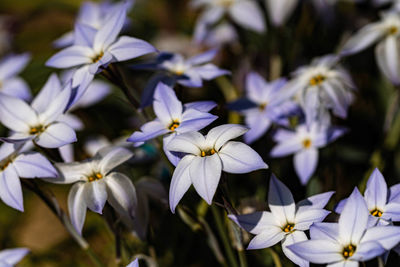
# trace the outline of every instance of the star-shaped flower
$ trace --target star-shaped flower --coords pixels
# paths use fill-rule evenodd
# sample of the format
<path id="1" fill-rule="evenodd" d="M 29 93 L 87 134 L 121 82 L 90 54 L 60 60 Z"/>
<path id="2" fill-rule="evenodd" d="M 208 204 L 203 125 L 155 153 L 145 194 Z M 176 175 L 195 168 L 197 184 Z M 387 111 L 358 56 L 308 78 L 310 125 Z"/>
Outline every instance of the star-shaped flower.
<path id="1" fill-rule="evenodd" d="M 329 192 L 313 196 L 301 201 L 296 205 L 289 189 L 273 175 L 271 175 L 268 198 L 268 203 L 271 211 L 258 212 L 242 215 L 228 215 L 235 223 L 251 233 L 256 235 L 248 245 L 248 249 L 260 249 L 272 246 L 281 241 L 284 254 L 295 263 L 300 266 L 309 266 L 309 263 L 296 255 L 286 247 L 301 241 L 307 240 L 307 235 L 303 232 L 309 229 L 310 225 L 316 222 L 321 222 L 330 212 L 323 208 L 328 202 L 334 192 Z"/>
<path id="2" fill-rule="evenodd" d="M 176 165 L 181 157 L 180 157 L 166 149 L 166 147 L 171 140 L 177 135 L 187 132 L 200 130 L 214 121 L 218 117 L 206 112 L 215 106 L 215 103 L 210 101 L 204 102 L 195 102 L 184 105 L 179 101 L 173 89 L 162 83 L 159 83 L 154 95 L 153 108 L 157 117 L 156 119 L 145 124 L 141 127 L 141 131 L 136 131 L 128 139 L 128 141 L 136 143 L 137 146 L 148 140 L 164 134 L 163 143 L 164 151 L 172 164 Z"/>
<path id="3" fill-rule="evenodd" d="M 342 266 L 351 267 L 355 267 L 359 266 L 358 262 L 363 261 L 367 261 L 383 254 L 385 250 L 389 250 L 395 246 L 400 240 L 400 227 L 394 226 L 376 226 L 371 228 L 367 228 L 369 214 L 366 202 L 356 187 L 344 206 L 344 207 L 338 223 L 317 223 L 311 226 L 310 231 L 311 240 L 296 243 L 288 247 L 292 252 L 307 261 L 318 264 L 329 264 L 326 266 L 335 267 Z"/>
<path id="4" fill-rule="evenodd" d="M 259 154 L 247 145 L 243 143 L 229 140 L 233 139 L 245 133 L 247 128 L 239 125 L 231 124 L 226 124 L 211 129 L 205 137 L 200 132 L 189 132 L 178 135 L 171 140 L 166 148 L 171 151 L 187 153 L 179 162 L 173 174 L 170 187 L 169 196 L 170 208 L 173 213 L 177 205 L 185 193 L 192 184 L 200 196 L 210 205 L 219 183 L 222 171 L 230 173 L 245 173 L 260 169 L 264 169 L 268 168 L 267 164 L 263 161 Z"/>
<path id="5" fill-rule="evenodd" d="M 55 164 L 61 174 L 60 178 L 49 180 L 49 182 L 65 184 L 74 183 L 68 195 L 68 208 L 72 223 L 77 231 L 81 234 L 86 215 L 86 209 L 88 208 L 93 211 L 101 214 L 106 201 L 119 213 L 123 216 L 127 216 L 132 219 L 135 213 L 136 203 L 136 191 L 130 179 L 125 175 L 119 172 L 114 171 L 115 168 L 129 159 L 133 155 L 129 150 L 119 147 L 114 148 L 105 148 L 99 151 L 94 157 L 81 162 L 63 163 Z"/>

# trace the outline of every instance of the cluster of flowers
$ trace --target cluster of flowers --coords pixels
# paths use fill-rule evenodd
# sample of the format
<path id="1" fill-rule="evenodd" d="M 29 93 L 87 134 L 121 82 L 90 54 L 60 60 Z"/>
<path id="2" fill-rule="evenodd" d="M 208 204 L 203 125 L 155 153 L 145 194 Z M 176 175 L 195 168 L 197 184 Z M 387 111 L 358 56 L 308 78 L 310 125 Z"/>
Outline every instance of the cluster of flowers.
<path id="1" fill-rule="evenodd" d="M 126 2 L 106 5 L 84 3 L 73 30 L 54 43 L 63 49 L 50 58 L 45 65 L 51 67 L 70 70 L 61 79 L 54 73 L 33 100 L 29 88 L 23 80 L 17 76 L 30 58 L 26 54 L 8 57 L 0 63 L 0 122 L 11 131 L 10 135 L 0 139 L 4 142 L 0 148 L 0 199 L 11 207 L 23 212 L 23 198 L 20 178 L 41 178 L 51 183 L 73 184 L 68 197 L 68 206 L 71 222 L 77 232 L 81 235 L 88 208 L 101 215 L 106 201 L 116 210 L 127 227 L 138 232 L 136 216 L 139 205 L 136 189 L 129 177 L 116 168 L 134 156 L 128 144 L 139 145 L 163 135 L 162 147 L 167 158 L 175 166 L 169 190 L 169 203 L 172 213 L 192 184 L 199 195 L 211 206 L 222 173 L 245 173 L 268 168 L 261 156 L 248 145 L 263 136 L 273 123 L 279 126 L 273 137 L 277 144 L 270 153 L 273 158 L 294 154 L 294 166 L 302 184 L 306 184 L 316 170 L 318 159 L 318 150 L 344 134 L 346 129 L 331 124 L 331 116 L 346 118 L 349 107 L 353 101 L 355 87 L 349 74 L 339 63 L 343 57 L 359 52 L 377 42 L 376 57 L 380 70 L 394 84 L 400 84 L 400 68 L 397 49 L 400 31 L 400 17 L 395 7 L 383 15 L 382 21 L 367 25 L 346 42 L 338 55 L 327 55 L 316 59 L 292 73 L 290 79 L 282 78 L 269 82 L 253 71 L 246 76 L 246 96 L 231 103 L 227 106 L 244 114 L 246 125 L 225 124 L 214 127 L 205 135 L 199 132 L 218 118 L 209 112 L 217 105 L 211 101 L 199 101 L 182 104 L 172 88 L 177 84 L 187 87 L 202 87 L 204 81 L 231 73 L 211 63 L 219 49 L 212 49 L 188 59 L 179 54 L 161 52 L 145 41 L 131 37 L 118 35 L 126 24 L 126 14 L 132 5 Z M 329 192 L 310 197 L 296 205 L 289 189 L 273 176 L 270 181 L 268 201 L 271 211 L 242 215 L 228 215 L 238 225 L 256 236 L 249 244 L 249 249 L 265 248 L 282 241 L 283 251 L 288 258 L 300 266 L 308 266 L 309 262 L 334 266 L 358 266 L 358 261 L 365 261 L 385 254 L 400 242 L 400 229 L 391 223 L 400 220 L 400 188 L 397 184 L 388 190 L 380 171 L 374 170 L 363 198 L 356 188 L 348 199 L 339 203 L 335 211 L 341 214 L 338 223 L 322 222 L 329 213 L 324 207 L 334 192 Z M 80 162 L 73 161 L 70 144 L 77 141 L 75 132 L 83 128 L 83 123 L 69 112 L 74 109 L 96 103 L 109 93 L 109 86 L 93 79 L 100 73 L 123 88 L 123 80 L 112 64 L 153 53 L 159 54 L 154 60 L 132 67 L 156 71 L 143 91 L 138 109 L 152 105 L 156 118 L 144 124 L 127 139 L 128 143 L 108 146 L 93 152 L 93 157 Z M 262 10 L 256 1 L 244 0 L 193 0 L 194 7 L 205 7 L 196 25 L 194 40 L 220 46 L 225 40 L 217 38 L 228 36 L 218 33 L 227 29 L 227 22 L 217 25 L 226 12 L 239 26 L 259 32 L 266 31 Z M 266 1 L 273 25 L 282 25 L 296 6 L 296 1 L 271 1 Z M 0 263 L 13 264 L 27 253 L 25 249 L 19 250 L 0 253 Z M 38 151 L 52 151 L 58 149 L 64 161 L 54 163 Z M 294 116 L 299 118 L 299 123 L 293 126 L 289 119 Z M 247 144 L 232 140 L 242 135 Z M 129 266 L 137 266 L 137 260 Z M 308 229 L 311 240 L 305 233 Z"/>

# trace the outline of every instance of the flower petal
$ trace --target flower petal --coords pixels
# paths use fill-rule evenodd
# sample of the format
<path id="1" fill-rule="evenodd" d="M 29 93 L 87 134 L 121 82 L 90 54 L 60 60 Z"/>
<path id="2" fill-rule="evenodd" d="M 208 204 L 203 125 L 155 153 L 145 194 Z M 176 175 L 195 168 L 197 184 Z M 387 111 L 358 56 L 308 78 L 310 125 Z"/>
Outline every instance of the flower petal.
<path id="1" fill-rule="evenodd" d="M 121 173 L 115 172 L 111 172 L 113 173 L 108 174 L 104 180 L 106 184 L 107 188 L 108 201 L 110 204 L 116 211 L 121 213 L 121 211 L 128 214 L 132 220 L 135 215 L 135 211 L 137 204 L 137 200 L 136 191 L 134 186 L 132 182 L 128 177 Z"/>
<path id="2" fill-rule="evenodd" d="M 193 67 L 191 68 L 190 72 L 187 72 L 187 76 L 188 74 L 192 80 L 200 80 L 198 79 L 210 80 L 214 79 L 217 77 L 230 74 L 230 71 L 218 68 L 218 67 L 213 64 L 209 63 L 201 66 Z M 189 87 L 199 87 L 202 85 L 195 82 L 193 85 L 186 85 Z M 197 75 L 199 78 L 195 79 Z M 201 80 L 198 82 L 201 83 Z"/>
<path id="3" fill-rule="evenodd" d="M 321 209 L 325 207 L 325 206 L 329 201 L 332 196 L 335 192 L 333 191 L 323 193 L 314 195 L 303 200 L 298 202 L 296 206 L 299 207 L 303 206 L 311 208 L 317 208 Z"/>
<path id="4" fill-rule="evenodd" d="M 261 11 L 260 7 L 256 2 L 252 1 L 236 1 L 229 10 L 231 16 L 234 21 L 243 27 L 260 33 L 265 32 L 266 28 L 265 21 L 263 14 Z"/>
<path id="5" fill-rule="evenodd" d="M 250 111 L 246 112 L 245 113 L 245 118 L 246 126 L 250 128 L 250 130 L 244 134 L 244 139 L 246 143 L 251 143 L 258 139 L 259 138 L 264 135 L 269 128 L 271 124 L 271 120 L 268 118 L 264 112 L 260 112 L 257 107 L 256 109 L 251 112 Z"/>
<path id="6" fill-rule="evenodd" d="M 282 229 L 276 226 L 271 226 L 263 231 L 259 234 L 254 237 L 250 242 L 247 248 L 248 250 L 253 249 L 261 249 L 273 246 L 284 238 L 285 234 L 282 230 Z"/>
<path id="7" fill-rule="evenodd" d="M 329 240 L 333 242 L 339 242 L 339 227 L 338 223 L 314 223 L 310 228 L 310 236 L 312 240 Z"/>
<path id="8" fill-rule="evenodd" d="M 57 148 L 76 141 L 77 140 L 75 132 L 69 125 L 60 122 L 56 122 L 47 127 L 46 130 L 39 135 L 36 140 L 36 143 L 40 146 L 48 148 Z"/>
<path id="9" fill-rule="evenodd" d="M 287 235 L 282 243 L 282 250 L 285 255 L 293 262 L 301 267 L 309 267 L 309 262 L 307 261 L 295 254 L 289 249 L 287 247 L 293 244 L 308 240 L 307 236 L 306 235 L 303 231 L 295 231 L 292 233 Z"/>
<path id="10" fill-rule="evenodd" d="M 212 200 L 218 186 L 221 175 L 222 168 L 222 164 L 220 159 L 217 154 L 212 154 L 214 155 L 203 157 L 195 157 L 190 164 L 190 174 L 191 180 L 198 194 L 210 205 L 212 204 Z"/>
<path id="11" fill-rule="evenodd" d="M 24 257 L 29 253 L 29 249 L 25 248 L 14 248 L 12 249 L 7 249 L 0 251 L 0 261 L 5 262 L 8 264 L 12 266 L 16 265 L 19 261 L 21 261 L 23 257 Z M 5 266 L 3 267 L 7 267 L 9 266 Z"/>
<path id="12" fill-rule="evenodd" d="M 171 123 L 175 120 L 181 121 L 182 113 L 183 109 L 182 104 L 177 98 L 175 93 L 172 88 L 160 82 L 157 86 L 154 95 L 153 109 L 157 116 L 161 121 L 162 123 L 167 124 Z"/>
<path id="13" fill-rule="evenodd" d="M 50 182 L 64 184 L 68 184 L 76 182 L 80 180 L 84 181 L 85 180 L 86 182 L 86 175 L 90 174 L 91 170 L 92 172 L 92 167 L 91 163 L 87 161 L 88 162 L 81 162 L 83 163 L 78 162 L 66 163 L 56 163 L 55 165 L 58 170 L 59 170 L 60 174 L 60 176 L 56 178 L 47 180 Z"/>
<path id="14" fill-rule="evenodd" d="M 206 137 L 206 143 L 208 147 L 211 147 L 218 151 L 226 142 L 239 136 L 244 134 L 249 129 L 241 125 L 233 124 L 224 124 L 226 125 L 222 125 L 215 127 L 209 131 Z"/>
<path id="15" fill-rule="evenodd" d="M 0 172 L 0 197 L 4 203 L 13 208 L 23 212 L 24 211 L 22 190 L 20 180 L 16 171 L 13 164 L 9 164 L 4 170 Z"/>
<path id="16" fill-rule="evenodd" d="M 287 223 L 294 223 L 295 219 L 295 205 L 294 200 L 292 194 L 288 188 L 272 174 L 270 180 L 268 198 L 268 204 L 273 215 L 274 215 L 283 227 Z"/>
<path id="17" fill-rule="evenodd" d="M 364 193 L 364 197 L 367 203 L 368 210 L 372 210 L 376 208 L 381 209 L 386 205 L 387 197 L 387 185 L 383 176 L 377 167 L 372 173 L 369 178 L 366 189 Z"/>
<path id="18" fill-rule="evenodd" d="M 172 213 L 175 213 L 175 209 L 177 205 L 183 196 L 187 191 L 192 183 L 190 175 L 190 168 L 192 163 L 196 156 L 190 155 L 186 155 L 178 164 L 173 174 L 170 186 L 169 193 L 169 205 Z"/>
<path id="19" fill-rule="evenodd" d="M 72 186 L 70 191 L 68 195 L 68 209 L 72 224 L 79 234 L 81 234 L 85 219 L 86 215 L 87 206 L 85 200 L 85 194 L 87 193 L 85 189 L 85 183 L 79 182 Z"/>
<path id="20" fill-rule="evenodd" d="M 102 211 L 108 196 L 106 186 L 106 184 L 104 180 L 97 180 L 92 182 L 88 182 L 84 185 L 84 189 L 85 191 L 84 196 L 85 202 L 88 208 L 97 213 L 102 214 Z"/>
<path id="21" fill-rule="evenodd" d="M 368 47 L 377 41 L 384 35 L 384 30 L 383 32 L 380 28 L 380 24 L 378 23 L 371 23 L 373 24 L 369 24 L 362 28 L 353 36 L 347 41 L 341 51 L 342 56 L 343 55 L 347 55 L 354 54 Z"/>
<path id="22" fill-rule="evenodd" d="M 276 224 L 276 222 L 275 218 L 271 212 L 263 211 L 264 212 L 258 211 L 260 212 L 249 213 L 251 214 L 235 215 L 231 214 L 227 216 L 239 226 L 249 232 L 256 235 L 261 233 L 267 230 L 271 227 L 276 226 L 274 227 L 278 227 L 280 226 Z"/>
<path id="23" fill-rule="evenodd" d="M 178 135 L 171 140 L 166 147 L 167 149 L 171 151 L 182 152 L 196 155 L 200 155 L 201 151 L 200 148 L 204 144 L 205 140 L 204 136 L 198 132 L 189 132 Z"/>
<path id="24" fill-rule="evenodd" d="M 0 64 L 0 80 L 5 80 L 15 76 L 22 71 L 22 70 L 28 63 L 31 58 L 30 54 L 28 53 L 22 53 L 24 54 L 14 55 L 8 56 L 1 61 Z"/>
<path id="25" fill-rule="evenodd" d="M 400 66 L 398 60 L 400 56 L 398 52 L 399 48 L 396 37 L 392 36 L 387 36 L 383 41 L 378 44 L 375 50 L 375 54 L 378 65 L 380 69 L 387 78 L 393 83 L 397 85 L 400 84 Z"/>
<path id="26" fill-rule="evenodd" d="M 374 241 L 379 243 L 384 249 L 389 250 L 390 250 L 400 242 L 400 227 L 388 225 L 389 226 L 380 226 L 372 227 L 368 229 L 367 230 L 362 238 L 361 243 L 366 242 Z"/>
<path id="27" fill-rule="evenodd" d="M 42 155 L 38 153 L 27 153 L 18 155 L 18 157 L 14 159 L 13 164 L 17 172 L 20 177 L 28 178 L 41 177 L 57 177 L 58 175 L 57 171 L 51 164 L 47 158 Z"/>
<path id="28" fill-rule="evenodd" d="M 122 36 L 112 45 L 110 46 L 109 51 L 118 61 L 123 61 L 131 59 L 145 55 L 151 53 L 157 52 L 157 49 L 147 42 L 136 38 L 126 36 Z"/>
<path id="29" fill-rule="evenodd" d="M 126 140 L 130 142 L 136 143 L 135 146 L 142 145 L 143 143 L 144 142 L 154 138 L 158 136 L 163 135 L 169 132 L 169 130 L 160 121 L 156 119 L 145 124 L 140 128 L 140 131 L 136 131 Z"/>
<path id="30" fill-rule="evenodd" d="M 218 49 L 212 49 L 192 57 L 187 60 L 186 62 L 191 65 L 198 65 L 206 63 L 212 61 L 218 52 Z"/>
<path id="31" fill-rule="evenodd" d="M 39 117 L 44 125 L 47 125 L 55 121 L 59 116 L 65 112 L 68 104 L 70 100 L 72 91 L 69 87 L 66 87 L 54 98 L 43 113 L 39 114 Z"/>
<path id="32" fill-rule="evenodd" d="M 385 250 L 378 242 L 372 241 L 368 241 L 370 242 L 363 242 L 358 245 L 356 250 L 354 254 L 350 259 L 357 261 L 367 261 L 376 257 L 383 254 Z"/>
<path id="33" fill-rule="evenodd" d="M 207 126 L 211 123 L 218 118 L 218 117 L 209 113 L 202 112 L 195 109 L 188 109 L 183 112 L 181 124 L 179 126 L 176 130 L 179 133 L 183 133 L 193 131 L 197 131 L 202 129 Z"/>
<path id="34" fill-rule="evenodd" d="M 274 0 L 266 0 L 267 9 L 269 17 L 271 21 L 274 26 L 280 26 L 284 24 L 287 20 L 288 18 L 293 12 L 298 3 L 298 0 L 282 0 L 278 1 Z"/>
<path id="35" fill-rule="evenodd" d="M 295 220 L 295 229 L 304 231 L 309 229 L 309 228 L 313 223 L 318 222 L 322 222 L 325 218 L 325 217 L 331 212 L 326 210 L 317 208 L 313 209 L 306 206 L 302 206 L 297 210 Z"/>
<path id="36" fill-rule="evenodd" d="M 92 60 L 91 59 L 93 52 L 91 48 L 84 46 L 72 46 L 64 49 L 54 55 L 47 61 L 45 65 L 50 67 L 59 68 L 68 68 L 85 64 L 90 64 Z"/>
<path id="37" fill-rule="evenodd" d="M 28 85 L 24 80 L 18 77 L 14 77 L 1 82 L 2 83 L 2 87 L 0 91 L 5 94 L 16 97 L 25 101 L 29 101 L 32 97 L 29 86 Z"/>
<path id="38" fill-rule="evenodd" d="M 264 162 L 260 155 L 249 146 L 240 142 L 230 141 L 223 145 L 218 154 L 221 159 L 223 171 L 230 173 L 245 173 L 260 169 L 267 169 L 268 165 Z"/>
<path id="39" fill-rule="evenodd" d="M 105 175 L 111 171 L 113 169 L 129 159 L 133 156 L 132 152 L 125 148 L 120 147 L 116 147 L 112 149 L 101 159 L 99 163 L 100 171 Z M 101 153 L 101 151 L 98 152 Z"/>
<path id="40" fill-rule="evenodd" d="M 58 74 L 53 73 L 48 79 L 43 87 L 38 94 L 34 99 L 31 104 L 32 108 L 36 110 L 39 114 L 45 111 L 56 98 L 56 96 L 60 94 L 62 89 L 61 83 L 57 75 Z"/>
<path id="41" fill-rule="evenodd" d="M 20 99 L 0 93 L 0 119 L 1 123 L 8 128 L 17 132 L 29 132 L 30 126 L 28 125 L 34 125 L 38 119 L 36 113 L 27 103 Z"/>
<path id="42" fill-rule="evenodd" d="M 331 240 L 309 240 L 301 242 L 288 246 L 287 248 L 300 257 L 310 262 L 320 264 L 337 262 L 338 261 L 343 261 L 343 257 L 342 252 L 343 248 L 340 244 L 336 242 L 332 242 Z"/>
<path id="43" fill-rule="evenodd" d="M 294 164 L 296 172 L 299 177 L 302 184 L 305 185 L 315 171 L 318 161 L 318 150 L 314 148 L 307 148 L 309 149 L 304 149 L 294 155 Z"/>

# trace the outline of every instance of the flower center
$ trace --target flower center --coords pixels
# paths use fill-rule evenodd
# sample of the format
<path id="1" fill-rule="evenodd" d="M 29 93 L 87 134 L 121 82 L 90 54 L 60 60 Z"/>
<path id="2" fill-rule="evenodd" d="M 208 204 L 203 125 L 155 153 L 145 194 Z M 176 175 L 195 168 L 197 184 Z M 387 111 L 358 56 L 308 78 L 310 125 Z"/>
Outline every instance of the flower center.
<path id="1" fill-rule="evenodd" d="M 326 78 L 324 75 L 319 74 L 314 76 L 310 79 L 310 81 L 309 82 L 311 86 L 316 86 L 322 84 Z"/>
<path id="2" fill-rule="evenodd" d="M 351 245 L 349 245 L 345 247 L 344 248 L 342 253 L 345 259 L 349 258 L 349 257 L 353 256 L 354 253 L 356 249 L 356 246 L 349 244 Z"/>
<path id="3" fill-rule="evenodd" d="M 92 63 L 96 63 L 103 57 L 104 53 L 102 50 L 100 53 L 95 55 L 91 58 L 92 62 Z"/>
<path id="4" fill-rule="evenodd" d="M 303 140 L 302 143 L 304 148 L 310 148 L 312 144 L 312 143 L 311 139 L 307 138 Z"/>
<path id="5" fill-rule="evenodd" d="M 219 5 L 224 7 L 227 8 L 231 6 L 233 3 L 234 5 L 234 0 L 219 0 L 218 3 Z"/>
<path id="6" fill-rule="evenodd" d="M 288 233 L 293 232 L 294 228 L 294 224 L 290 223 L 287 224 L 282 228 L 283 232 Z"/>
<path id="7" fill-rule="evenodd" d="M 212 149 L 204 151 L 205 150 L 201 151 L 201 157 L 210 156 L 216 153 L 216 152 L 212 147 Z"/>
<path id="8" fill-rule="evenodd" d="M 381 217 L 383 213 L 383 212 L 377 209 L 373 209 L 375 210 L 370 211 L 370 214 L 373 216 L 377 217 Z"/>
<path id="9" fill-rule="evenodd" d="M 387 34 L 390 35 L 394 35 L 398 33 L 398 28 L 395 26 L 390 26 L 387 31 Z"/>
<path id="10" fill-rule="evenodd" d="M 173 120 L 173 121 L 168 127 L 169 130 L 174 131 L 179 127 L 180 123 L 178 120 Z"/>
<path id="11" fill-rule="evenodd" d="M 43 125 L 39 125 L 37 126 L 31 127 L 29 133 L 31 135 L 37 134 L 41 133 L 45 131 L 46 127 L 43 126 Z"/>
<path id="12" fill-rule="evenodd" d="M 103 175 L 101 173 L 97 172 L 98 173 L 94 173 L 86 178 L 89 180 L 87 181 L 91 182 L 102 179 L 103 177 Z"/>
<path id="13" fill-rule="evenodd" d="M 260 111 L 266 110 L 265 109 L 267 105 L 267 103 L 263 103 L 258 106 L 258 107 Z"/>

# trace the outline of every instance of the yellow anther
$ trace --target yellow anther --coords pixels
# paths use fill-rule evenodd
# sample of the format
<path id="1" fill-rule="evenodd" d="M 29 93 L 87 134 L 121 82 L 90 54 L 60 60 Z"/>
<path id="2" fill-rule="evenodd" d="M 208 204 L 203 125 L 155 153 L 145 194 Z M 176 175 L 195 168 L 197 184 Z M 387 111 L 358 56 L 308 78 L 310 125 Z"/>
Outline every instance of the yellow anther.
<path id="1" fill-rule="evenodd" d="M 174 131 L 179 127 L 180 123 L 178 120 L 173 120 L 173 121 L 168 128 L 169 130 Z"/>
<path id="2" fill-rule="evenodd" d="M 216 152 L 214 148 L 210 149 L 212 150 L 201 151 L 201 157 L 209 156 L 215 154 Z"/>
<path id="3" fill-rule="evenodd" d="M 89 176 L 88 179 L 89 182 L 91 182 L 95 181 L 95 178 L 93 176 Z"/>
<path id="4" fill-rule="evenodd" d="M 323 75 L 319 74 L 314 76 L 310 79 L 310 81 L 309 82 L 311 86 L 314 86 L 319 85 L 324 82 L 324 80 L 327 78 Z"/>
<path id="5" fill-rule="evenodd" d="M 294 224 L 289 223 L 284 227 L 281 229 L 286 233 L 292 232 L 294 228 Z"/>
<path id="6" fill-rule="evenodd" d="M 267 103 L 263 103 L 258 106 L 258 107 L 260 111 L 266 110 L 265 109 L 267 105 Z"/>
<path id="7" fill-rule="evenodd" d="M 390 27 L 389 27 L 388 31 L 387 31 L 389 35 L 394 35 L 398 33 L 398 28 L 396 26 L 392 26 Z"/>
<path id="8" fill-rule="evenodd" d="M 104 53 L 102 50 L 100 53 L 92 57 L 92 63 L 96 63 L 97 62 L 103 57 Z"/>
<path id="9" fill-rule="evenodd" d="M 372 210 L 370 213 L 372 216 L 378 217 L 381 217 L 383 213 L 383 212 L 377 209 Z"/>
<path id="10" fill-rule="evenodd" d="M 351 244 L 343 248 L 343 252 L 342 253 L 345 259 L 349 258 L 349 257 L 353 256 L 356 250 L 356 246 L 355 246 Z"/>
<path id="11" fill-rule="evenodd" d="M 205 151 L 201 151 L 201 157 L 205 157 L 206 155 Z"/>
<path id="12" fill-rule="evenodd" d="M 45 127 L 41 125 L 37 125 L 39 126 L 31 127 L 29 133 L 31 135 L 40 133 L 44 131 L 45 129 Z"/>
<path id="13" fill-rule="evenodd" d="M 95 174 L 97 179 L 99 179 L 103 178 L 102 174 L 98 173 Z"/>
<path id="14" fill-rule="evenodd" d="M 87 181 L 91 182 L 102 179 L 103 177 L 103 175 L 101 173 L 97 172 L 98 173 L 94 173 L 86 178 L 89 180 Z"/>
<path id="15" fill-rule="evenodd" d="M 312 144 L 312 142 L 309 138 L 305 138 L 307 139 L 304 139 L 302 143 L 304 148 L 310 148 Z"/>

